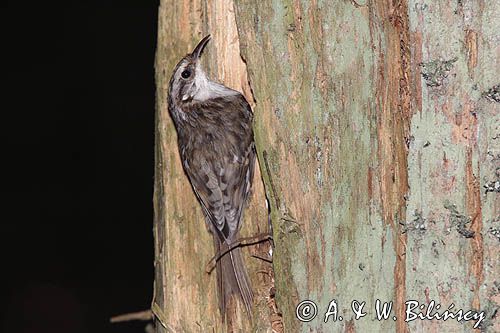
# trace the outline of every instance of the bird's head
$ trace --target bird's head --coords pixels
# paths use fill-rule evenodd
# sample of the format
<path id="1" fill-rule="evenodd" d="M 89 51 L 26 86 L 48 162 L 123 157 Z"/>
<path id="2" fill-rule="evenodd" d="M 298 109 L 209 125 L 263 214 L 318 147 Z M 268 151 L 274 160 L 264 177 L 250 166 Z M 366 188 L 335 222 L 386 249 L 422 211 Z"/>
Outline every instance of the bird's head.
<path id="1" fill-rule="evenodd" d="M 206 74 L 201 67 L 201 56 L 211 37 L 207 34 L 198 44 L 193 51 L 180 60 L 175 69 L 170 80 L 169 97 L 176 105 L 182 105 L 182 103 L 190 102 L 198 97 L 202 97 L 209 84 L 209 80 Z"/>

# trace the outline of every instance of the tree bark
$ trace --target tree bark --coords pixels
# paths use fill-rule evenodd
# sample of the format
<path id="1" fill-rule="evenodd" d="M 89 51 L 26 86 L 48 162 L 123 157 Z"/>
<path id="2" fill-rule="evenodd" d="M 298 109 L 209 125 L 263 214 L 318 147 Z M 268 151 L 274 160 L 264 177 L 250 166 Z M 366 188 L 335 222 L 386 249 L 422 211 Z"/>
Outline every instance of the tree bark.
<path id="1" fill-rule="evenodd" d="M 289 331 L 294 332 L 470 332 L 474 322 L 417 320 L 405 322 L 405 301 L 416 300 L 427 305 L 433 299 L 445 310 L 453 302 L 456 309 L 486 311 L 480 331 L 500 331 L 499 319 L 494 317 L 500 303 L 499 281 L 500 187 L 500 86 L 499 1 L 463 0 L 458 1 L 362 0 L 338 1 L 162 0 L 160 5 L 156 70 L 157 94 L 155 196 L 155 294 L 152 306 L 157 320 L 157 332 Z M 214 37 L 203 57 L 211 77 L 243 93 L 254 109 L 258 163 L 251 204 L 245 213 L 244 237 L 268 231 L 266 193 L 270 203 L 274 238 L 273 266 L 250 255 L 269 256 L 269 242 L 243 248 L 257 297 L 253 323 L 247 321 L 238 303 L 228 323 L 221 323 L 215 292 L 215 276 L 205 274 L 205 265 L 215 252 L 199 206 L 182 171 L 177 149 L 176 136 L 166 105 L 168 81 L 175 64 L 208 32 Z M 308 322 L 298 321 L 295 308 L 303 300 L 312 300 L 318 305 L 318 317 Z M 395 302 L 389 320 L 375 320 L 375 300 Z M 323 322 L 331 300 L 336 299 L 343 320 Z M 355 321 L 351 308 L 352 300 L 364 301 L 367 316 Z"/>

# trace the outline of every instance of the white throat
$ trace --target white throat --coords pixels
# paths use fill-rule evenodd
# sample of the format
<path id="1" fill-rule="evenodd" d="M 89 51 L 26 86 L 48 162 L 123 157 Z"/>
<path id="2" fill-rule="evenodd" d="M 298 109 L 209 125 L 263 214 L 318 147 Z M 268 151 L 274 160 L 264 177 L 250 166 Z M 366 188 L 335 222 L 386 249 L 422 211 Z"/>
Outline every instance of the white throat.
<path id="1" fill-rule="evenodd" d="M 205 72 L 198 65 L 196 68 L 195 78 L 192 89 L 189 94 L 183 95 L 183 100 L 189 99 L 190 97 L 194 100 L 201 101 L 205 101 L 209 99 L 220 97 L 237 95 L 238 92 L 227 87 L 223 85 L 209 80 Z"/>

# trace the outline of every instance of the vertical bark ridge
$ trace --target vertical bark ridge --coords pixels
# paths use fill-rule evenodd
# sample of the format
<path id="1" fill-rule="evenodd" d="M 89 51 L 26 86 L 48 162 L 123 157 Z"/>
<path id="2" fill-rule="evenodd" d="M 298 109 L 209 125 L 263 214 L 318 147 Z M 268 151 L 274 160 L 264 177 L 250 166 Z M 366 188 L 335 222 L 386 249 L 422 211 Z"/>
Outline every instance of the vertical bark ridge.
<path id="1" fill-rule="evenodd" d="M 381 33 L 377 87 L 378 114 L 379 118 L 378 138 L 379 152 L 379 169 L 381 185 L 381 200 L 384 223 L 392 229 L 393 245 L 395 250 L 394 281 L 395 293 L 394 300 L 396 315 L 399 319 L 396 323 L 396 331 L 402 333 L 407 332 L 407 326 L 403 319 L 405 315 L 406 287 L 406 253 L 407 237 L 403 230 L 406 218 L 406 198 L 409 192 L 407 155 L 410 136 L 409 132 L 411 115 L 411 95 L 410 91 L 411 83 L 408 6 L 406 0 L 396 1 L 374 1 L 372 5 L 375 12 L 374 19 L 378 20 L 376 29 L 382 29 Z"/>

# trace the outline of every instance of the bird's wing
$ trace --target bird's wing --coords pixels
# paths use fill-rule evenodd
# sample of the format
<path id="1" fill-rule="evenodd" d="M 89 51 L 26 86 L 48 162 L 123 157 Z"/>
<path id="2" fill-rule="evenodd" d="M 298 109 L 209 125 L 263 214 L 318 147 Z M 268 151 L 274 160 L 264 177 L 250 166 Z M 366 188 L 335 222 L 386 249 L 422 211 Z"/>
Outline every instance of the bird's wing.
<path id="1" fill-rule="evenodd" d="M 251 126 L 247 119 L 242 119 L 245 125 L 228 126 L 221 138 L 214 140 L 201 149 L 192 149 L 190 157 L 184 160 L 189 162 L 185 163 L 184 167 L 197 197 L 202 206 L 204 212 L 223 240 L 228 241 L 234 241 L 234 237 L 239 230 L 241 217 L 250 191 L 254 171 L 255 151 Z M 228 123 L 234 123 L 239 121 L 234 119 L 228 119 Z M 245 107 L 249 107 L 245 100 Z"/>

